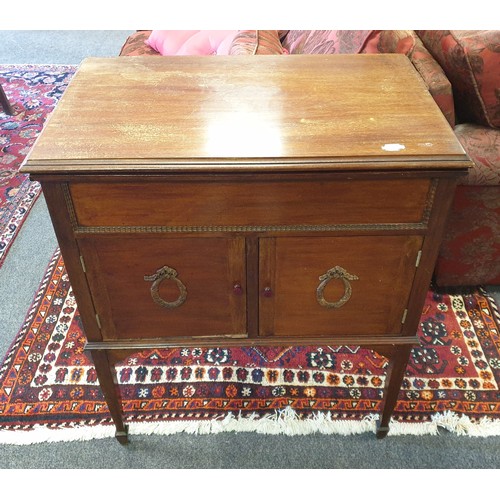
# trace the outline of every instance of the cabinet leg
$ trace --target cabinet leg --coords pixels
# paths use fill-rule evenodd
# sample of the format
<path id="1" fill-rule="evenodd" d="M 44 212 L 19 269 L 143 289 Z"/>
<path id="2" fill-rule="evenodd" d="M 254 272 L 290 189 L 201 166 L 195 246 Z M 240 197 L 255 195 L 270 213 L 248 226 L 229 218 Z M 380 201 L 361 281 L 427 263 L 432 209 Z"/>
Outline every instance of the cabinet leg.
<path id="1" fill-rule="evenodd" d="M 3 108 L 4 112 L 8 115 L 15 115 L 14 110 L 7 97 L 3 89 L 0 84 L 0 107 Z"/>
<path id="2" fill-rule="evenodd" d="M 411 345 L 396 346 L 394 351 L 391 355 L 389 361 L 384 392 L 384 401 L 381 419 L 377 427 L 376 437 L 379 439 L 386 437 L 389 431 L 389 425 L 392 414 L 397 401 L 411 351 L 412 347 Z"/>
<path id="3" fill-rule="evenodd" d="M 120 394 L 116 379 L 115 373 L 111 364 L 105 351 L 97 350 L 90 352 L 96 369 L 98 379 L 112 418 L 116 428 L 115 436 L 120 444 L 128 444 L 128 427 L 124 425 L 122 415 L 122 407 Z"/>

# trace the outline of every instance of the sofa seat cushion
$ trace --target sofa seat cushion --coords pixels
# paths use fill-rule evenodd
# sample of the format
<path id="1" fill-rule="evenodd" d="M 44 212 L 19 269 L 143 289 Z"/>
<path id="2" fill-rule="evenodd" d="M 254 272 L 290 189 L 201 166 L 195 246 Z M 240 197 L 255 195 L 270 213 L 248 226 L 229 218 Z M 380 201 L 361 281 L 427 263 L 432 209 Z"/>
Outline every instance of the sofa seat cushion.
<path id="1" fill-rule="evenodd" d="M 477 185 L 493 185 L 500 186 L 500 130 L 473 124 L 459 124 L 455 129 L 455 133 L 457 137 L 475 165 L 470 170 L 468 176 L 463 178 L 460 184 Z M 498 196 L 500 200 L 500 187 Z"/>
<path id="2" fill-rule="evenodd" d="M 426 30 L 417 32 L 426 46 L 440 64 L 453 85 L 457 117 L 462 124 L 470 122 L 492 127 L 500 127 L 500 31 L 494 30 L 453 30 Z"/>
<path id="3" fill-rule="evenodd" d="M 285 49 L 282 46 L 278 30 L 242 30 L 237 33 L 233 40 L 229 51 L 230 55 L 277 55 L 287 53 Z"/>
<path id="4" fill-rule="evenodd" d="M 237 30 L 153 30 L 145 43 L 164 56 L 183 55 L 228 55 L 232 41 L 238 32 Z"/>
<path id="5" fill-rule="evenodd" d="M 354 54 L 360 52 L 373 30 L 289 30 L 282 40 L 283 47 L 291 54 Z"/>
<path id="6" fill-rule="evenodd" d="M 441 286 L 500 285 L 500 199 L 498 186 L 458 186 L 456 192 L 448 219 L 435 271 L 435 282 Z"/>
<path id="7" fill-rule="evenodd" d="M 128 37 L 121 49 L 119 55 L 122 56 L 135 56 L 154 55 L 158 56 L 161 54 L 146 44 L 146 40 L 148 39 L 151 34 L 151 30 L 139 30 L 134 33 Z"/>

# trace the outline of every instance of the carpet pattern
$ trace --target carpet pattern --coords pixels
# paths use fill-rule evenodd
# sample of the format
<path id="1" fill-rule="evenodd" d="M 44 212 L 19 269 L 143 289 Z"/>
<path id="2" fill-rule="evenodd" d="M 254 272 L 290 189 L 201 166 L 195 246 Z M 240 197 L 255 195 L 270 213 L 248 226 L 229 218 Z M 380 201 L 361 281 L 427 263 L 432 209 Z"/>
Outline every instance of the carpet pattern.
<path id="1" fill-rule="evenodd" d="M 0 163 L 0 266 L 2 265 L 11 246 L 30 210 L 40 193 L 40 185 L 36 182 L 31 182 L 26 174 L 20 174 L 19 169 L 42 129 L 44 122 L 59 100 L 75 72 L 76 67 L 64 65 L 2 65 L 0 69 L 0 83 L 16 113 L 11 116 L 0 111 L 0 146 L 1 150 Z"/>
<path id="2" fill-rule="evenodd" d="M 369 350 L 347 346 L 337 347 L 324 345 L 304 347 L 194 348 L 155 350 L 132 355 L 116 368 L 124 405 L 124 414 L 131 434 L 150 433 L 243 431 L 248 430 L 267 433 L 303 434 L 313 432 L 349 434 L 374 431 L 381 404 L 386 365 L 385 358 Z M 114 435 L 114 428 L 97 381 L 95 370 L 84 350 L 85 341 L 77 308 L 62 258 L 56 251 L 24 324 L 0 368 L 0 442 L 20 444 L 42 441 L 85 439 Z M 421 346 L 413 349 L 389 434 L 414 434 L 437 433 L 439 427 L 470 436 L 500 435 L 500 338 L 495 303 L 480 290 L 465 295 L 449 295 L 430 290 L 428 294 L 419 331 Z"/>

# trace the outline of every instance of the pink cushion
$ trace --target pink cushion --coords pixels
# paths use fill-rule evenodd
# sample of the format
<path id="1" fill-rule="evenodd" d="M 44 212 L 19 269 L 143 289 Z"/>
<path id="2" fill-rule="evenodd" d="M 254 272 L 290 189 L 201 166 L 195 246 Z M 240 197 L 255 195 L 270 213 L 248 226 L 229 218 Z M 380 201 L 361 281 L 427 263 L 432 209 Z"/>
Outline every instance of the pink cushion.
<path id="1" fill-rule="evenodd" d="M 149 46 L 164 56 L 171 55 L 228 55 L 231 44 L 238 30 L 153 30 L 146 42 Z"/>

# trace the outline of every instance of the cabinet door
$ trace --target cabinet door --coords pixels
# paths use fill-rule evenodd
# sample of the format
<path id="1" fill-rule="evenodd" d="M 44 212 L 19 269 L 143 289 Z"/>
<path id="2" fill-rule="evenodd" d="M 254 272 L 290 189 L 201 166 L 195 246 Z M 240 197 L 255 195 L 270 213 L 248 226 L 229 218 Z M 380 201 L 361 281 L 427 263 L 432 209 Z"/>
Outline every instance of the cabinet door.
<path id="1" fill-rule="evenodd" d="M 97 313 L 100 319 L 104 339 L 224 336 L 246 336 L 245 248 L 243 239 L 239 238 L 131 236 L 107 237 L 103 235 L 84 239 L 79 242 L 87 270 L 88 281 Z"/>
<path id="2" fill-rule="evenodd" d="M 309 237 L 264 238 L 260 240 L 260 300 L 259 305 L 260 327 L 259 334 L 265 336 L 314 336 L 396 334 L 400 332 L 403 317 L 416 269 L 415 264 L 422 242 L 421 236 L 361 236 L 339 237 Z"/>

